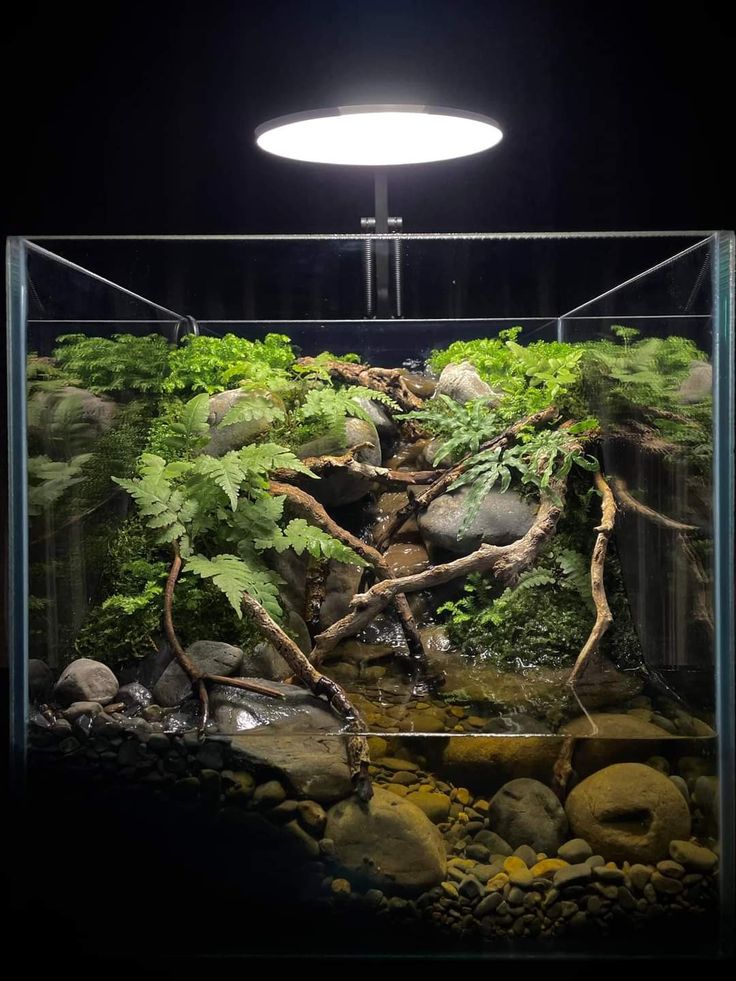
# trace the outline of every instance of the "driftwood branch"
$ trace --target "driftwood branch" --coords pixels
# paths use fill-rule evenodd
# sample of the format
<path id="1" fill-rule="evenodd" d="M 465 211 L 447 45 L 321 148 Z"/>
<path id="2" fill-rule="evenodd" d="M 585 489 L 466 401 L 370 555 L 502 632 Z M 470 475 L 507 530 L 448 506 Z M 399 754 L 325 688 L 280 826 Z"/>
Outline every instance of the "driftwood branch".
<path id="1" fill-rule="evenodd" d="M 562 492 L 565 487 L 556 487 L 560 496 L 546 498 L 541 504 L 533 525 L 523 537 L 508 545 L 498 546 L 485 544 L 471 554 L 413 575 L 378 582 L 368 591 L 353 598 L 350 612 L 317 637 L 312 657 L 316 664 L 341 641 L 360 632 L 399 593 L 410 593 L 432 588 L 476 572 L 490 572 L 502 582 L 511 582 L 532 563 L 545 543 L 552 535 L 563 510 Z"/>
<path id="2" fill-rule="evenodd" d="M 612 488 L 619 506 L 623 510 L 631 511 L 659 527 L 669 531 L 681 533 L 691 533 L 699 530 L 696 526 L 683 523 L 668 517 L 640 502 L 631 494 L 623 478 L 615 478 L 612 482 Z"/>
<path id="3" fill-rule="evenodd" d="M 392 573 L 381 553 L 371 546 L 344 529 L 332 519 L 322 505 L 303 490 L 290 484 L 272 480 L 269 485 L 269 492 L 277 496 L 285 496 L 290 503 L 308 516 L 313 523 L 352 549 L 366 562 L 374 568 L 378 577 L 383 581 L 392 580 Z M 395 608 L 400 620 L 410 653 L 413 666 L 427 673 L 428 664 L 421 638 L 408 603 L 402 592 L 398 591 L 392 598 Z"/>
<path id="4" fill-rule="evenodd" d="M 474 453 L 465 457 L 455 465 L 443 472 L 423 493 L 412 498 L 404 505 L 396 511 L 381 533 L 378 544 L 384 551 L 392 538 L 408 519 L 420 511 L 425 509 L 437 498 L 442 495 L 457 478 L 463 473 Z M 482 445 L 478 451 L 506 447 L 525 427 L 541 425 L 554 419 L 558 410 L 553 405 L 546 409 L 520 419 L 500 434 Z"/>
<path id="5" fill-rule="evenodd" d="M 403 411 L 414 411 L 422 408 L 424 401 L 411 391 L 401 373 L 400 369 L 375 367 L 338 361 L 332 361 L 320 365 L 320 369 L 326 367 L 332 377 L 348 383 L 379 391 L 390 396 L 400 407 Z M 316 360 L 307 356 L 296 361 L 299 366 L 309 367 Z"/>
<path id="6" fill-rule="evenodd" d="M 180 666 L 189 678 L 201 704 L 200 733 L 205 731 L 209 716 L 209 701 L 207 689 L 207 683 L 216 683 L 230 685 L 276 698 L 283 698 L 282 693 L 268 686 L 245 679 L 211 675 L 201 671 L 194 663 L 183 648 L 177 636 L 173 620 L 173 603 L 175 587 L 182 567 L 182 560 L 178 548 L 174 545 L 174 553 L 164 591 L 163 615 L 164 631 L 175 658 Z"/>
<path id="7" fill-rule="evenodd" d="M 325 695 L 332 708 L 345 720 L 347 728 L 347 755 L 351 776 L 356 792 L 361 799 L 368 800 L 373 794 L 368 769 L 370 762 L 366 738 L 361 734 L 365 728 L 365 724 L 340 686 L 317 671 L 303 652 L 274 621 L 260 604 L 248 594 L 244 594 L 242 604 L 244 610 L 248 612 L 262 633 L 282 657 L 294 675 L 317 696 Z"/>
<path id="8" fill-rule="evenodd" d="M 605 562 L 609 541 L 613 531 L 617 509 L 615 499 L 610 487 L 600 472 L 596 472 L 594 476 L 595 486 L 602 496 L 602 513 L 600 525 L 596 528 L 597 536 L 591 559 L 591 588 L 596 611 L 596 619 L 586 642 L 576 660 L 567 683 L 574 688 L 575 681 L 583 670 L 590 656 L 598 647 L 603 636 L 613 621 L 603 582 Z"/>
<path id="9" fill-rule="evenodd" d="M 355 460 L 353 453 L 361 447 L 353 447 L 350 451 L 340 455 L 327 455 L 306 458 L 302 462 L 317 476 L 326 477 L 336 473 L 349 473 L 380 484 L 388 488 L 403 490 L 414 484 L 429 484 L 436 480 L 440 472 L 435 470 L 425 471 L 401 471 L 365 463 Z M 288 480 L 293 478 L 293 473 L 285 470 L 273 471 L 277 480 Z"/>

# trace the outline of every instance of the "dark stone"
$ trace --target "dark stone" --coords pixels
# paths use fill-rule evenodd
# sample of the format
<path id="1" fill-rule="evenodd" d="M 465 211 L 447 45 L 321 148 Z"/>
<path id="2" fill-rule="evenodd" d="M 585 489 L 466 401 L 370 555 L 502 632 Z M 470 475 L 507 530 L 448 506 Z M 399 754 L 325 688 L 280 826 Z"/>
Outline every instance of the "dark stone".
<path id="1" fill-rule="evenodd" d="M 491 800 L 489 814 L 492 828 L 514 848 L 527 843 L 537 852 L 543 852 L 549 855 L 555 854 L 566 834 L 568 826 L 565 813 L 558 799 L 550 789 L 539 781 L 526 778 L 520 778 L 506 783 Z"/>

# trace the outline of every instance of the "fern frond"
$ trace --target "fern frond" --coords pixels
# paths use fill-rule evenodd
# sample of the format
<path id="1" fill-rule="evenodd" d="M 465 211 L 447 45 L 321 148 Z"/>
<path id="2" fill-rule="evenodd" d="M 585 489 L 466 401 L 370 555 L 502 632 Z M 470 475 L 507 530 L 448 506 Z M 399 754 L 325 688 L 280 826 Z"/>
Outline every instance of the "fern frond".
<path id="1" fill-rule="evenodd" d="M 187 561 L 185 567 L 186 571 L 191 571 L 203 579 L 211 578 L 215 586 L 223 592 L 239 617 L 242 618 L 242 601 L 244 592 L 256 599 L 273 618 L 280 618 L 282 611 L 278 600 L 280 579 L 265 569 L 255 569 L 238 556 L 226 553 L 214 556 L 211 560 L 201 555 L 192 556 Z"/>
<path id="2" fill-rule="evenodd" d="M 257 547 L 273 547 L 278 553 L 290 548 L 299 556 L 305 551 L 313 557 L 331 559 L 344 563 L 364 567 L 369 564 L 350 548 L 321 529 L 311 525 L 304 519 L 299 518 L 291 520 L 285 529 L 279 531 L 270 542 L 256 542 Z"/>

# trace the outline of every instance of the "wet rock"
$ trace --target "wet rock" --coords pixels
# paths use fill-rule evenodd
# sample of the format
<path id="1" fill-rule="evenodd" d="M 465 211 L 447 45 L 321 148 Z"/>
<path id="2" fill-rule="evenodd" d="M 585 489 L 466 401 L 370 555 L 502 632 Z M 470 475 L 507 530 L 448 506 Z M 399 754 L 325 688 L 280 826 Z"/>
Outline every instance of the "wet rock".
<path id="1" fill-rule="evenodd" d="M 361 476 L 349 473 L 335 472 L 317 481 L 310 481 L 309 492 L 322 503 L 328 507 L 353 503 L 363 498 L 371 491 L 372 482 Z M 378 432 L 372 422 L 354 417 L 346 420 L 347 448 L 361 447 L 354 452 L 354 458 L 359 462 L 380 466 L 382 462 L 382 456 Z M 304 444 L 298 449 L 297 454 L 301 459 L 327 454 L 336 455 L 346 452 L 346 448 L 328 437 L 323 437 Z"/>
<path id="2" fill-rule="evenodd" d="M 407 493 L 395 492 L 389 492 L 380 495 L 377 499 L 375 507 L 375 518 L 372 528 L 374 538 L 379 539 L 388 523 L 396 512 L 408 502 Z M 415 518 L 410 518 L 399 528 L 392 538 L 393 543 L 410 542 L 416 542 L 419 537 L 419 529 Z M 395 465 L 395 460 L 389 461 L 394 469 L 398 469 Z"/>
<path id="3" fill-rule="evenodd" d="M 166 640 L 161 638 L 155 651 L 153 650 L 140 661 L 135 679 L 145 687 L 151 690 L 173 658 L 173 654 Z"/>
<path id="4" fill-rule="evenodd" d="M 153 700 L 153 696 L 150 690 L 139 682 L 132 682 L 120 687 L 116 696 L 116 700 L 123 703 L 126 714 L 136 713 L 149 706 Z"/>
<path id="5" fill-rule="evenodd" d="M 434 500 L 418 517 L 419 530 L 428 549 L 440 549 L 458 554 L 468 554 L 476 550 L 481 544 L 506 545 L 524 536 L 534 522 L 536 509 L 515 490 L 510 489 L 503 493 L 497 490 L 490 490 L 485 496 L 476 515 L 468 529 L 460 535 L 460 529 L 467 512 L 467 499 L 471 489 L 463 486 L 458 490 L 442 495 Z"/>
<path id="6" fill-rule="evenodd" d="M 581 737 L 576 745 L 575 768 L 580 774 L 589 774 L 612 764 L 620 762 L 637 762 L 648 758 L 668 740 L 672 738 L 670 734 L 649 722 L 624 713 L 593 713 L 589 717 L 581 716 L 566 723 L 559 731 L 564 734 Z M 591 721 L 597 730 L 593 736 Z"/>
<path id="7" fill-rule="evenodd" d="M 563 741 L 559 738 L 528 736 L 516 739 L 503 736 L 451 736 L 443 753 L 440 769 L 443 775 L 455 783 L 463 783 L 470 787 L 483 788 L 500 784 L 505 780 L 516 777 L 549 778 Z"/>
<path id="8" fill-rule="evenodd" d="M 239 388 L 218 393 L 210 397 L 208 423 L 210 427 L 210 439 L 202 452 L 211 456 L 219 457 L 232 450 L 239 449 L 270 428 L 270 423 L 262 417 L 225 426 L 220 428 L 220 424 L 230 410 L 237 404 L 249 401 L 260 404 L 264 398 L 280 408 L 283 404 L 279 398 L 271 393 L 252 393 Z"/>
<path id="9" fill-rule="evenodd" d="M 54 689 L 54 698 L 62 705 L 70 705 L 74 702 L 97 702 L 103 706 L 112 701 L 118 690 L 118 681 L 112 671 L 103 663 L 87 658 L 82 658 L 74 661 L 63 671 Z"/>
<path id="10" fill-rule="evenodd" d="M 93 717 L 100 714 L 103 710 L 101 705 L 97 702 L 87 701 L 79 701 L 71 704 L 67 709 L 63 710 L 61 714 L 63 718 L 71 722 L 76 720 L 81 716 L 86 715 Z"/>
<path id="11" fill-rule="evenodd" d="M 574 838 L 561 845 L 557 851 L 557 856 L 572 865 L 582 863 L 592 856 L 593 852 L 588 842 L 580 838 Z"/>
<path id="12" fill-rule="evenodd" d="M 330 560 L 327 576 L 325 580 L 325 597 L 320 607 L 320 629 L 324 630 L 331 626 L 346 614 L 353 596 L 358 592 L 363 571 L 360 567 Z"/>
<path id="13" fill-rule="evenodd" d="M 403 543 L 397 543 L 391 545 L 384 554 L 385 560 L 395 578 L 411 575 L 421 572 L 429 567 L 429 557 L 426 549 L 421 544 Z"/>
<path id="14" fill-rule="evenodd" d="M 28 684 L 29 696 L 32 701 L 39 703 L 47 701 L 53 686 L 53 674 L 47 663 L 40 659 L 32 658 L 28 661 Z"/>
<path id="15" fill-rule="evenodd" d="M 217 641 L 198 641 L 187 647 L 186 652 L 195 665 L 204 673 L 229 677 L 237 675 L 243 660 L 243 652 L 240 648 Z M 153 696 L 158 704 L 164 706 L 174 706 L 179 704 L 191 693 L 192 683 L 177 661 L 172 660 L 164 670 L 153 688 Z"/>
<path id="16" fill-rule="evenodd" d="M 442 837 L 436 828 L 418 807 L 376 786 L 373 798 L 365 804 L 352 797 L 329 808 L 325 835 L 334 841 L 336 861 L 347 871 L 363 877 L 369 882 L 383 889 L 391 886 L 407 891 L 418 891 L 431 888 L 441 882 L 445 873 L 446 861 Z"/>
<path id="17" fill-rule="evenodd" d="M 690 814 L 686 802 L 668 778 L 648 766 L 637 763 L 623 763 L 610 766 L 588 777 L 574 788 L 567 799 L 566 812 L 573 833 L 589 842 L 592 848 L 610 861 L 656 862 L 668 856 L 670 840 L 688 838 L 690 830 Z"/>
<path id="18" fill-rule="evenodd" d="M 436 381 L 426 375 L 405 370 L 401 370 L 400 373 L 410 391 L 414 394 L 424 399 L 431 398 L 436 389 Z"/>
<path id="19" fill-rule="evenodd" d="M 475 367 L 468 360 L 458 363 L 446 365 L 442 371 L 438 380 L 434 396 L 444 395 L 460 403 L 465 403 L 471 400 L 484 397 L 488 397 L 490 406 L 496 405 L 502 396 L 501 392 L 495 392 L 490 385 L 481 379 Z"/>
<path id="20" fill-rule="evenodd" d="M 670 842 L 669 853 L 674 861 L 695 872 L 708 873 L 712 872 L 718 864 L 718 857 L 714 852 L 691 841 L 675 840 Z"/>
<path id="21" fill-rule="evenodd" d="M 397 435 L 397 428 L 391 417 L 384 406 L 380 403 L 369 398 L 356 398 L 354 401 L 359 405 L 368 416 L 370 421 L 375 427 L 382 445 L 384 448 L 390 445 Z"/>
<path id="22" fill-rule="evenodd" d="M 677 396 L 679 401 L 684 404 L 695 404 L 706 400 L 712 396 L 713 375 L 712 364 L 696 360 L 691 362 L 688 375 L 682 382 L 678 390 Z"/>
<path id="23" fill-rule="evenodd" d="M 439 824 L 447 820 L 451 802 L 449 796 L 443 793 L 438 792 L 417 791 L 407 794 L 406 799 L 421 809 L 433 824 Z"/>
<path id="24" fill-rule="evenodd" d="M 495 717 L 484 723 L 482 731 L 489 733 L 510 733 L 519 735 L 534 734 L 547 734 L 552 732 L 547 724 L 524 713 L 513 713 L 508 715 Z"/>
<path id="25" fill-rule="evenodd" d="M 275 680 L 284 680 L 293 674 L 284 659 L 272 644 L 266 641 L 260 641 L 253 650 L 245 653 L 240 668 L 240 676 L 245 677 L 257 677 Z M 312 647 L 309 631 L 302 617 L 292 610 L 286 609 L 283 624 L 284 628 L 304 653 L 309 654 Z"/>
<path id="26" fill-rule="evenodd" d="M 210 691 L 210 712 L 220 731 L 225 734 L 240 733 L 269 725 L 273 739 L 277 738 L 276 727 L 300 725 L 307 731 L 338 732 L 342 724 L 324 700 L 297 686 L 267 679 L 253 678 L 254 682 L 259 682 L 281 693 L 281 699 L 226 685 L 214 685 Z"/>
<path id="27" fill-rule="evenodd" d="M 567 832 L 567 818 L 559 801 L 550 788 L 538 781 L 525 778 L 519 778 L 506 783 L 491 800 L 489 816 L 492 829 L 514 848 L 524 844 L 530 845 L 535 851 L 550 854 L 556 853 Z"/>
<path id="28" fill-rule="evenodd" d="M 345 754 L 344 740 L 340 737 L 303 727 L 294 732 L 285 727 L 281 728 L 264 727 L 250 732 L 234 736 L 231 742 L 231 750 L 240 764 L 252 768 L 261 768 L 277 772 L 295 797 L 313 800 L 323 804 L 342 799 L 353 792 Z"/>

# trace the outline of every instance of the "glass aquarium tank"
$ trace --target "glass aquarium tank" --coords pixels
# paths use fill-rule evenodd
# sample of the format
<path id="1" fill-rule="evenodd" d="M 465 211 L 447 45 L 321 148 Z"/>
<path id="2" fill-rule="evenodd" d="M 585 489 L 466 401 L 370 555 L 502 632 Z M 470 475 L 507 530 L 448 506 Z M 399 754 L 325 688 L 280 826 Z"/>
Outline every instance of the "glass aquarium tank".
<path id="1" fill-rule="evenodd" d="M 21 238 L 9 240 L 10 655 L 15 775 L 29 834 L 42 835 L 51 854 L 35 854 L 28 896 L 35 915 L 61 930 L 71 916 L 87 950 L 186 953 L 480 956 L 719 955 L 729 950 L 733 908 L 733 343 L 734 237 L 726 232 L 637 233 Z"/>

